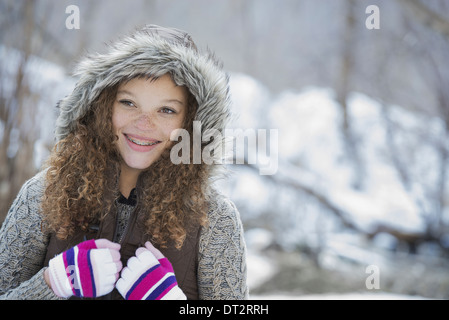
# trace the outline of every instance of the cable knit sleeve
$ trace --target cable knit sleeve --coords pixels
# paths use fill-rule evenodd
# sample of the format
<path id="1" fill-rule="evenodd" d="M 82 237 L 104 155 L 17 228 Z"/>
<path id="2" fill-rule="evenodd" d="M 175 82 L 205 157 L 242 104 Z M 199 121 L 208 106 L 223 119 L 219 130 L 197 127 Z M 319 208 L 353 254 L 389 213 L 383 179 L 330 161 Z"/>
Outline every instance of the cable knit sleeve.
<path id="1" fill-rule="evenodd" d="M 199 299 L 229 300 L 244 299 L 248 299 L 248 290 L 246 282 L 246 247 L 243 235 L 243 229 L 238 210 L 231 201 L 218 193 L 214 193 L 210 203 L 209 224 L 202 229 L 199 242 L 199 254 L 198 275 Z"/>
<path id="2" fill-rule="evenodd" d="M 12 205 L 0 230 L 0 299 L 55 299 L 57 298 L 46 284 L 44 280 L 43 273 L 45 269 L 42 264 L 45 257 L 48 240 L 47 236 L 41 232 L 41 224 L 40 203 L 43 187 L 44 173 L 42 172 L 29 180 L 24 184 Z"/>

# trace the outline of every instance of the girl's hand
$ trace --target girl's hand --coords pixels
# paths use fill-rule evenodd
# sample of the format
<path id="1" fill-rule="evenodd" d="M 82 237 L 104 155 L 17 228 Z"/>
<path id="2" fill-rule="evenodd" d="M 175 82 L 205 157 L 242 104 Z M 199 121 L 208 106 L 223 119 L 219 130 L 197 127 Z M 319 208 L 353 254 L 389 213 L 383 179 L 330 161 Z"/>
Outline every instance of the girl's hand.
<path id="1" fill-rule="evenodd" d="M 49 261 L 49 267 L 45 273 L 47 280 L 55 294 L 60 297 L 67 298 L 73 295 L 79 297 L 95 297 L 105 295 L 112 291 L 122 268 L 122 264 L 120 261 L 120 245 L 104 239 L 85 241 L 70 249 L 58 255 Z"/>
<path id="2" fill-rule="evenodd" d="M 120 279 L 116 282 L 116 287 L 122 296 L 127 300 L 187 300 L 186 296 L 179 287 L 177 283 L 171 263 L 164 257 L 162 253 L 153 246 L 150 242 L 146 242 L 144 247 L 136 249 L 136 256 L 132 257 L 128 260 L 127 266 L 122 270 Z"/>

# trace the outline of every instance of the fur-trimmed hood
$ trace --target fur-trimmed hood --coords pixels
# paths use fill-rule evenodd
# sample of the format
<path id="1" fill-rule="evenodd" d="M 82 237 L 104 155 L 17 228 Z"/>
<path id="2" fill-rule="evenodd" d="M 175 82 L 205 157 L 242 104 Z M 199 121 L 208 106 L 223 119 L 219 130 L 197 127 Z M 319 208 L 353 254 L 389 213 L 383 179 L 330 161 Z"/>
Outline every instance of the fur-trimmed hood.
<path id="1" fill-rule="evenodd" d="M 198 50 L 188 34 L 178 29 L 171 29 L 152 25 L 148 25 L 129 36 L 120 39 L 111 45 L 107 53 L 90 55 L 80 62 L 75 70 L 74 75 L 79 78 L 72 93 L 59 102 L 60 112 L 56 122 L 55 136 L 57 141 L 61 140 L 73 130 L 75 121 L 85 115 L 94 101 L 106 87 L 114 85 L 124 80 L 144 75 L 158 77 L 169 72 L 177 85 L 185 85 L 196 99 L 198 104 L 198 109 L 195 119 L 201 121 L 202 129 L 216 129 L 221 131 L 225 128 L 230 116 L 230 105 L 229 78 L 215 58 L 211 53 L 203 53 Z"/>

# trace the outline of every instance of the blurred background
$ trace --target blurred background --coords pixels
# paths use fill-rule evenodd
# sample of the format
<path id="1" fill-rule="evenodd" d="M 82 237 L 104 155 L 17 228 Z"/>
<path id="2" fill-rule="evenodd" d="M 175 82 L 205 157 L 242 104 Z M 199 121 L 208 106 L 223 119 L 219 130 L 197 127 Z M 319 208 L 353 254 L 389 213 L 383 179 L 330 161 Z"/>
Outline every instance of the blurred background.
<path id="1" fill-rule="evenodd" d="M 252 298 L 409 298 L 449 298 L 449 161 L 449 1 L 441 0 L 214 0 L 148 0 L 119 1 L 115 0 L 78 1 L 72 0 L 0 0 L 0 224 L 23 183 L 38 171 L 54 143 L 53 133 L 57 101 L 70 93 L 76 80 L 69 75 L 84 52 L 104 51 L 106 43 L 147 23 L 179 28 L 189 32 L 200 48 L 213 50 L 230 73 L 234 113 L 238 116 L 230 127 L 245 129 L 277 129 L 279 140 L 271 145 L 272 156 L 278 158 L 278 171 L 271 175 L 261 175 L 257 163 L 227 165 L 229 178 L 217 182 L 217 186 L 235 202 L 241 214 L 248 248 L 248 278 Z M 79 29 L 67 29 L 66 22 L 74 12 L 65 10 L 70 4 L 79 7 Z M 370 4 L 379 7 L 378 29 L 367 28 L 375 17 L 365 11 Z"/>

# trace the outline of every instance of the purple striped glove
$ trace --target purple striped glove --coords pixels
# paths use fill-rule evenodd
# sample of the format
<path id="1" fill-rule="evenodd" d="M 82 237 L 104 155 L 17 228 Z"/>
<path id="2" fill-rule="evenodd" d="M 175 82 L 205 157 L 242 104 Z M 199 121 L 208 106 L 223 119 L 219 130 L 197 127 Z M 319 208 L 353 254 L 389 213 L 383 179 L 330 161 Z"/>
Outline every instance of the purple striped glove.
<path id="1" fill-rule="evenodd" d="M 116 288 L 126 300 L 187 300 L 186 296 L 179 287 L 176 280 L 172 266 L 168 259 L 164 257 L 160 251 L 155 248 L 150 242 L 146 242 L 144 247 L 136 249 L 136 256 L 130 258 L 127 263 L 127 267 L 123 268 L 120 279 L 116 282 Z"/>
<path id="2" fill-rule="evenodd" d="M 49 261 L 49 278 L 51 287 L 55 294 L 60 297 L 67 298 L 73 295 L 79 297 L 95 297 L 105 295 L 112 291 L 122 268 L 122 264 L 120 261 L 120 245 L 104 239 L 85 241 L 58 255 Z"/>

